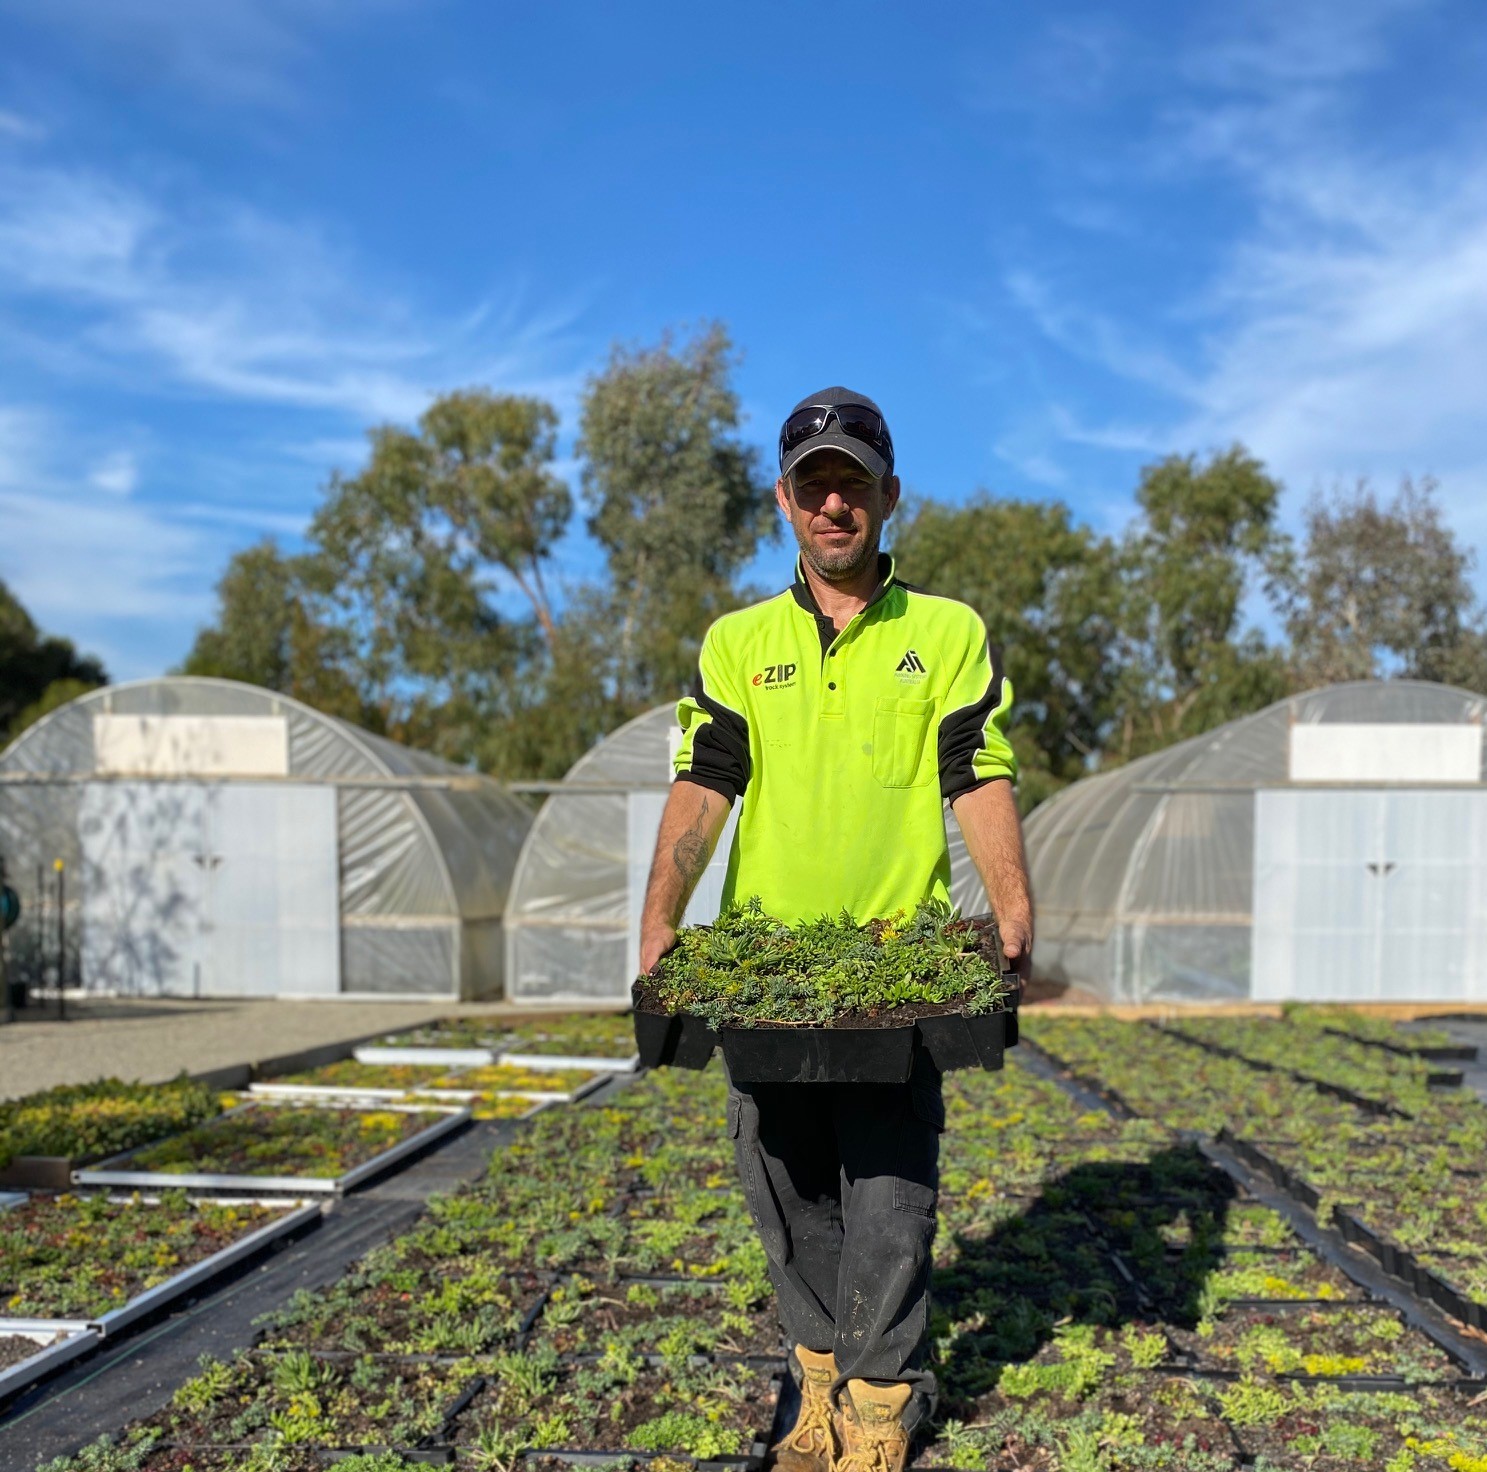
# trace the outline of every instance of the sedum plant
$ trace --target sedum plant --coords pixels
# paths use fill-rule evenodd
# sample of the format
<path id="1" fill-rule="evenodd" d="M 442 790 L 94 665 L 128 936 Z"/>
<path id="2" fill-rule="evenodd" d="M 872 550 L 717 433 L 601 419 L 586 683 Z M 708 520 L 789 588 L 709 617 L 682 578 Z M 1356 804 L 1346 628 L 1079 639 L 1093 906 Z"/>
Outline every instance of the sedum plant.
<path id="1" fill-rule="evenodd" d="M 688 927 L 680 932 L 677 944 L 641 986 L 654 985 L 662 1011 L 695 1013 L 713 1026 L 750 1027 L 773 1024 L 827 1024 L 849 1015 L 862 1019 L 878 1019 L 898 1008 L 953 1005 L 971 1014 L 999 1010 L 1008 991 L 999 974 L 994 928 L 961 917 L 944 904 L 926 900 L 910 917 L 903 912 L 859 926 L 847 912 L 790 927 L 766 913 L 756 897 L 726 910 L 715 925 Z"/>

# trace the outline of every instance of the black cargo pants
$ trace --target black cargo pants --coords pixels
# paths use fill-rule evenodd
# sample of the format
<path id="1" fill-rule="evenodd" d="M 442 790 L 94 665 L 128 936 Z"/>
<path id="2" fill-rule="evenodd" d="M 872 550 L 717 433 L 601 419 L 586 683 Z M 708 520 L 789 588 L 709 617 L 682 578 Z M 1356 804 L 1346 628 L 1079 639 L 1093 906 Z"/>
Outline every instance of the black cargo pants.
<path id="1" fill-rule="evenodd" d="M 939 1135 L 945 1120 L 939 1071 L 921 1054 L 908 1084 L 749 1084 L 730 1088 L 728 1126 L 746 1199 L 766 1253 L 783 1326 L 791 1342 L 817 1353 L 834 1352 L 838 1373 L 833 1395 L 850 1379 L 912 1384 L 915 1392 L 905 1419 L 911 1427 L 933 1412 L 937 1392 L 933 1373 L 925 1367 L 932 1243 L 936 1227 Z"/>

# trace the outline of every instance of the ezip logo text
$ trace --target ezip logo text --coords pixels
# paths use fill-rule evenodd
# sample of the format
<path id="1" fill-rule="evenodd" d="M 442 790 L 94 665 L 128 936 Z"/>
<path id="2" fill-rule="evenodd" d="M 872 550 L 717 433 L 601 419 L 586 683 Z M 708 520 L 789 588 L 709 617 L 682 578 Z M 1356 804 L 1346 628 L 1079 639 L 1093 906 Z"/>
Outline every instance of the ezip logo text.
<path id="1" fill-rule="evenodd" d="M 762 671 L 752 676 L 752 685 L 757 686 L 776 687 L 789 685 L 793 683 L 798 667 L 797 663 L 788 663 L 768 666 Z"/>

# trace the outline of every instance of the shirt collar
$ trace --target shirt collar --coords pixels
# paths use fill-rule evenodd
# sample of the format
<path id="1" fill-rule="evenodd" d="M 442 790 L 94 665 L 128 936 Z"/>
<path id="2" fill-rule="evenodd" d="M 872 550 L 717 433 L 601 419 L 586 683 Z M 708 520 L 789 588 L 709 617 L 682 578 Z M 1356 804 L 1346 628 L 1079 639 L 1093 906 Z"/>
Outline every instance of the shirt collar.
<path id="1" fill-rule="evenodd" d="M 883 598 L 896 581 L 896 569 L 893 557 L 885 552 L 879 552 L 877 565 L 878 581 L 865 606 L 864 612 Z M 796 602 L 807 611 L 819 618 L 823 616 L 816 599 L 805 576 L 801 559 L 798 555 L 795 567 L 795 580 L 790 590 Z"/>

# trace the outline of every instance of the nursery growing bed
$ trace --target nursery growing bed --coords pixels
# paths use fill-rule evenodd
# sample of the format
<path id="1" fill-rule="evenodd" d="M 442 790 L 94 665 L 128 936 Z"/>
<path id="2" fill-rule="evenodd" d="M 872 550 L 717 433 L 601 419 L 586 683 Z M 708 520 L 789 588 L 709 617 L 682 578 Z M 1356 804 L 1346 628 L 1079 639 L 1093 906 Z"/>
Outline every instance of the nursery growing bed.
<path id="1" fill-rule="evenodd" d="M 469 1361 L 457 1364 L 386 1362 L 367 1356 L 348 1361 L 323 1360 L 306 1354 L 270 1356 L 248 1351 L 234 1360 L 205 1362 L 197 1376 L 177 1389 L 169 1405 L 140 1423 L 143 1429 L 157 1431 L 173 1446 L 185 1449 L 247 1450 L 256 1445 L 289 1446 L 308 1444 L 320 1453 L 422 1448 L 441 1440 L 451 1420 L 481 1382 Z"/>
<path id="2" fill-rule="evenodd" d="M 594 1090 L 606 1081 L 606 1076 L 586 1069 L 542 1070 L 496 1063 L 446 1072 L 417 1086 L 412 1092 L 419 1097 L 471 1098 L 508 1096 L 571 1102 Z"/>
<path id="3" fill-rule="evenodd" d="M 780 1374 L 739 1364 L 689 1363 L 664 1370 L 646 1367 L 632 1356 L 614 1356 L 600 1363 L 582 1364 L 546 1357 L 524 1357 L 525 1373 L 538 1375 L 544 1384 L 541 1446 L 531 1445 L 540 1419 L 526 1409 L 530 1402 L 522 1386 L 513 1383 L 511 1365 L 494 1367 L 470 1402 L 452 1421 L 452 1442 L 462 1450 L 474 1447 L 485 1429 L 526 1437 L 528 1455 L 576 1466 L 628 1457 L 644 1462 L 657 1455 L 691 1457 L 708 1466 L 755 1469 L 763 1465 L 782 1387 Z"/>
<path id="4" fill-rule="evenodd" d="M 267 1320 L 256 1343 L 261 1350 L 302 1350 L 398 1357 L 487 1353 L 517 1345 L 531 1328 L 551 1286 L 545 1274 L 505 1271 L 490 1264 L 479 1253 L 441 1257 L 393 1245 L 378 1250 L 338 1281 L 316 1291 L 302 1291 Z M 415 1240 L 410 1233 L 399 1242 Z"/>
<path id="5" fill-rule="evenodd" d="M 672 1357 L 698 1355 L 780 1361 L 785 1351 L 773 1308 L 748 1311 L 730 1307 L 719 1284 L 690 1281 L 667 1282 L 635 1279 L 605 1284 L 577 1277 L 552 1286 L 525 1342 L 534 1349 L 550 1348 L 566 1358 L 619 1345 L 632 1354 L 652 1351 Z"/>
<path id="6" fill-rule="evenodd" d="M 74 1174 L 77 1184 L 107 1186 L 341 1194 L 463 1126 L 471 1119 L 471 1110 L 389 1104 L 375 1109 L 314 1107 L 264 1101 L 244 1105 L 195 1130 L 120 1155 Z M 277 1173 L 271 1168 L 299 1164 L 322 1168 L 316 1173 Z M 316 1122 L 336 1121 L 329 1139 L 315 1137 Z"/>
<path id="7" fill-rule="evenodd" d="M 161 1201 L 111 1200 L 99 1197 L 38 1197 L 8 1216 L 0 1229 L 0 1299 L 8 1310 L 0 1325 L 39 1331 L 95 1329 L 107 1335 L 156 1310 L 286 1236 L 319 1220 L 319 1204 L 193 1201 L 174 1193 Z"/>

